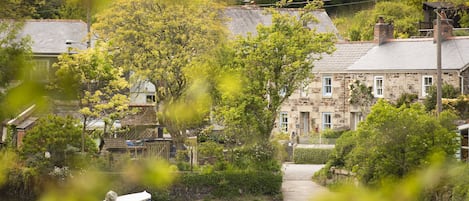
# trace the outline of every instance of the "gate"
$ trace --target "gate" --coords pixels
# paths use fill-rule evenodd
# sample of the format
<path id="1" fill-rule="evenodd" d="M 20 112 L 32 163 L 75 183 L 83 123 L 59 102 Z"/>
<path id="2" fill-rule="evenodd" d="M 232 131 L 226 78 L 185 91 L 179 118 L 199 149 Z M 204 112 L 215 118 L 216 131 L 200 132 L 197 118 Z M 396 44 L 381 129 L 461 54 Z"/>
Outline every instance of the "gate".
<path id="1" fill-rule="evenodd" d="M 153 142 L 145 142 L 144 146 L 146 147 L 146 152 L 145 156 L 149 158 L 155 158 L 169 160 L 170 156 L 170 146 L 171 142 L 169 141 L 155 141 Z"/>

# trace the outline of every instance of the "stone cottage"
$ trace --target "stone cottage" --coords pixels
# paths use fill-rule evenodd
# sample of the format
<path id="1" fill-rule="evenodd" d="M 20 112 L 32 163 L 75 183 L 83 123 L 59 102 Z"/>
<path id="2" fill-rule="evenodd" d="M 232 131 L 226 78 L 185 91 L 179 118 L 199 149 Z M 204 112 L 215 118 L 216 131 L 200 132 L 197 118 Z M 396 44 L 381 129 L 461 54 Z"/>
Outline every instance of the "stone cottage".
<path id="1" fill-rule="evenodd" d="M 417 94 L 420 101 L 426 98 L 429 87 L 437 83 L 437 45 L 434 38 L 404 39 L 393 39 L 393 25 L 385 23 L 381 18 L 375 26 L 374 35 L 374 41 L 366 42 L 340 42 L 336 44 L 337 51 L 330 55 L 323 55 L 322 59 L 314 63 L 314 79 L 303 88 L 297 90 L 281 107 L 274 132 L 281 132 L 307 134 L 313 131 L 321 131 L 327 129 L 355 129 L 359 121 L 363 119 L 362 108 L 349 103 L 350 94 L 349 85 L 357 80 L 371 88 L 375 99 L 382 98 L 395 102 L 403 93 Z M 448 21 L 443 21 L 442 26 L 444 40 L 442 44 L 442 81 L 462 89 L 461 94 L 467 94 L 469 90 L 469 37 L 451 37 L 452 27 Z"/>

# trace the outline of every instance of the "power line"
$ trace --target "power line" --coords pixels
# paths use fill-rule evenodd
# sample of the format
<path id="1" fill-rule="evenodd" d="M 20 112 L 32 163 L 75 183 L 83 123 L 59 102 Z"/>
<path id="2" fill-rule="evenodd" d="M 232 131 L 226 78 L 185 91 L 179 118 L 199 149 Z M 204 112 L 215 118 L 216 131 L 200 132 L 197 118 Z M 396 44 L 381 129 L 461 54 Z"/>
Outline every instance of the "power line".
<path id="1" fill-rule="evenodd" d="M 324 8 L 331 7 L 348 6 L 346 5 L 364 4 L 363 3 L 375 2 L 375 0 L 364 0 L 366 1 L 355 2 L 345 3 L 339 4 L 329 5 L 325 5 L 323 6 Z"/>

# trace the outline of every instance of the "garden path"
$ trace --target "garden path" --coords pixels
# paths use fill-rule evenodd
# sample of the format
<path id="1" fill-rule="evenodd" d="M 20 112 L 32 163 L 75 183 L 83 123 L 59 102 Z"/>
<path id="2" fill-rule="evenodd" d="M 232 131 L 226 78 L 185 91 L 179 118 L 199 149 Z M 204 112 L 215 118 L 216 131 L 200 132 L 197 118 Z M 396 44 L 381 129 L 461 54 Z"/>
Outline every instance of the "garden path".
<path id="1" fill-rule="evenodd" d="M 325 187 L 319 185 L 313 182 L 311 178 L 313 174 L 321 169 L 325 165 L 292 164 L 294 163 L 285 163 L 282 165 L 283 177 L 282 187 L 283 199 L 285 201 L 311 201 L 315 198 L 328 191 Z"/>

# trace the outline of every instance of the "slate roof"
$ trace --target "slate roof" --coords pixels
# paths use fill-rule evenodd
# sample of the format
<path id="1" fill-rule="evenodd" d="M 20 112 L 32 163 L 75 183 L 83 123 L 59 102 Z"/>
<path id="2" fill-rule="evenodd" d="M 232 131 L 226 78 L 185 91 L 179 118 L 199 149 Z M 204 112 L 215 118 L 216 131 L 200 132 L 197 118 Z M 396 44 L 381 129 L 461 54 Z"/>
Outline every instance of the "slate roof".
<path id="1" fill-rule="evenodd" d="M 336 51 L 331 54 L 326 54 L 322 55 L 322 59 L 314 62 L 313 72 L 318 73 L 327 73 L 342 72 L 346 71 L 348 67 L 354 63 L 367 53 L 371 48 L 377 45 L 376 43 L 368 42 L 355 42 L 353 43 L 338 43 L 335 45 Z"/>
<path id="2" fill-rule="evenodd" d="M 436 43 L 433 43 L 433 38 L 426 38 L 424 39 L 416 39 L 394 40 L 372 48 L 362 57 L 352 65 L 348 67 L 348 71 L 366 71 L 387 70 L 394 71 L 399 70 L 403 71 L 416 70 L 436 70 L 436 58 L 437 50 Z M 460 70 L 469 64 L 469 37 L 455 37 L 442 43 L 442 69 L 453 70 Z"/>
<path id="3" fill-rule="evenodd" d="M 336 73 L 382 71 L 388 71 L 392 72 L 399 71 L 407 71 L 405 72 L 415 71 L 436 70 L 436 60 L 437 48 L 435 43 L 433 43 L 433 38 L 425 38 L 423 39 L 401 39 L 391 40 L 381 45 L 371 42 L 359 42 L 337 43 L 335 52 L 330 55 L 326 54 L 322 55 L 322 59 L 314 62 L 313 73 Z M 462 70 L 469 67 L 469 37 L 453 37 L 442 43 L 442 70 Z"/>
<path id="4" fill-rule="evenodd" d="M 86 43 L 84 43 L 87 33 L 87 28 L 86 23 L 80 20 L 27 20 L 24 26 L 22 31 L 20 32 L 19 37 L 23 37 L 29 35 L 33 41 L 32 48 L 33 53 L 38 54 L 60 54 L 68 51 L 69 46 L 65 44 L 66 40 L 76 41 L 80 43 L 70 45 L 74 48 L 85 49 L 86 47 Z"/>
<path id="5" fill-rule="evenodd" d="M 254 36 L 257 32 L 256 29 L 257 25 L 261 24 L 266 25 L 270 25 L 272 22 L 270 14 L 265 15 L 264 13 L 265 9 L 260 7 L 252 6 L 240 6 L 236 7 L 229 7 L 225 9 L 224 13 L 228 20 L 227 24 L 228 28 L 233 35 L 239 35 L 246 36 L 248 32 L 252 33 Z M 327 13 L 323 10 L 316 11 L 312 11 L 313 14 L 320 22 L 309 26 L 312 28 L 316 28 L 318 32 L 324 33 L 325 32 L 330 32 L 334 33 L 338 36 L 338 31 L 330 18 Z M 299 9 L 289 8 L 278 9 L 282 13 L 286 13 L 297 16 L 299 15 Z"/>

